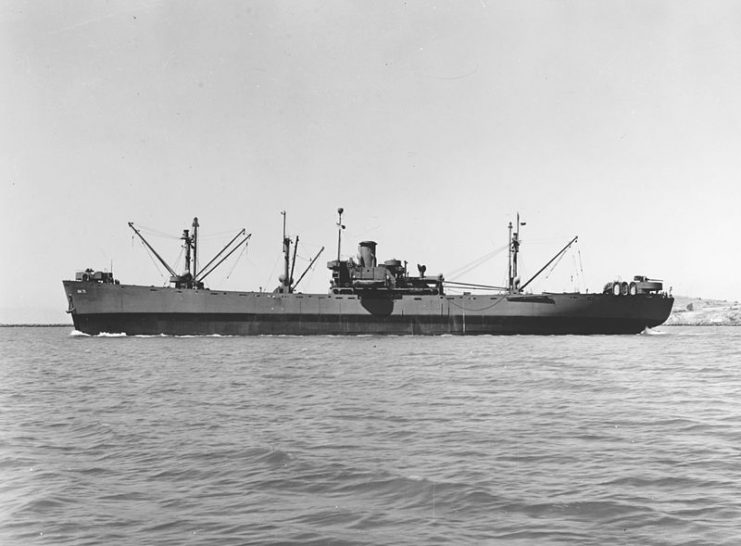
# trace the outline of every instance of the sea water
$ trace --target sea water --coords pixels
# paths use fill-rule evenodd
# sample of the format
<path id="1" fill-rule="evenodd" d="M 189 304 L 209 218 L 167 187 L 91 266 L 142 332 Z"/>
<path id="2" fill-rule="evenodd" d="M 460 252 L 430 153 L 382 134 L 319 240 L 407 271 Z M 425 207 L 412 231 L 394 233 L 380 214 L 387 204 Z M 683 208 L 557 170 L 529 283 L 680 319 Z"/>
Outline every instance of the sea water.
<path id="1" fill-rule="evenodd" d="M 403 337 L 93 337 L 72 335 L 72 327 L 56 328 L 0 328 L 0 543 L 6 545 L 205 544 L 741 544 L 741 327 L 665 327 L 640 335 L 617 336 Z"/>

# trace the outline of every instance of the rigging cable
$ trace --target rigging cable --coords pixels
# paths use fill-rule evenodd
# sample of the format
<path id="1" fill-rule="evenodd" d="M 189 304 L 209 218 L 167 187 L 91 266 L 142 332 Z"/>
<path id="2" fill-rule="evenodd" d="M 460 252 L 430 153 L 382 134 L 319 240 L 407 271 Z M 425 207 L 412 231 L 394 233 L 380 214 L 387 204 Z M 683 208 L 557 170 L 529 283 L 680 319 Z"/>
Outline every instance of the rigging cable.
<path id="1" fill-rule="evenodd" d="M 172 235 L 171 233 L 167 233 L 156 230 L 155 229 L 140 225 L 137 225 L 137 228 L 141 231 L 145 232 L 148 234 L 156 235 L 156 236 L 169 239 L 181 239 L 181 237 Z"/>
<path id="2" fill-rule="evenodd" d="M 174 263 L 176 268 L 178 263 L 180 263 L 183 256 L 185 250 L 185 246 L 184 245 L 180 247 L 180 251 L 177 258 L 176 259 L 173 263 Z"/>
<path id="3" fill-rule="evenodd" d="M 544 277 L 546 279 L 548 279 L 565 255 L 567 253 L 562 253 L 549 268 L 548 271 Z"/>
<path id="4" fill-rule="evenodd" d="M 246 255 L 247 250 L 248 246 L 248 242 L 246 240 L 245 242 L 242 250 L 234 262 L 233 266 L 232 267 L 226 277 L 226 279 L 229 279 L 236 268 L 242 257 Z"/>
<path id="5" fill-rule="evenodd" d="M 275 270 L 276 270 L 278 263 L 281 260 L 281 256 L 277 256 L 270 274 L 268 279 L 264 286 L 268 286 L 269 285 L 273 282 Z"/>
<path id="6" fill-rule="evenodd" d="M 482 265 L 503 251 L 507 249 L 509 245 L 507 244 L 488 253 L 456 269 L 445 275 L 445 277 L 454 280 Z"/>
<path id="7" fill-rule="evenodd" d="M 308 284 L 310 285 L 313 279 L 313 277 L 316 271 L 317 265 L 316 261 L 314 261 L 314 263 L 309 265 L 308 270 L 307 270 L 309 277 L 308 275 L 307 282 L 304 284 Z M 310 260 L 314 260 L 313 256 Z M 306 273 L 305 271 L 304 276 Z"/>
<path id="8" fill-rule="evenodd" d="M 166 276 L 163 274 L 159 264 L 155 261 L 154 257 L 151 252 L 143 242 L 141 242 L 142 245 L 145 249 L 148 256 L 154 265 L 156 270 L 161 277 L 162 279 L 166 280 Z M 132 244 L 133 242 L 133 235 L 132 237 Z"/>
<path id="9" fill-rule="evenodd" d="M 199 241 L 205 240 L 209 240 L 218 238 L 222 238 L 227 235 L 231 235 L 235 232 L 232 230 L 230 231 L 224 231 L 216 233 L 211 234 L 203 235 L 199 232 Z"/>

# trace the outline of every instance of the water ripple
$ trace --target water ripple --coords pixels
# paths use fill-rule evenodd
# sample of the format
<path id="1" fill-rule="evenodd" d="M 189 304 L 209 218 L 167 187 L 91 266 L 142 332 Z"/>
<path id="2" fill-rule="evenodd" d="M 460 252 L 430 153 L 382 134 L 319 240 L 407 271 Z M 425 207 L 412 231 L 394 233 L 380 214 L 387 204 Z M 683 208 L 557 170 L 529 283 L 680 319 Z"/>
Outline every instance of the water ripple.
<path id="1" fill-rule="evenodd" d="M 431 338 L 260 337 L 256 338 L 70 336 L 68 329 L 0 329 L 0 541 L 4 544 L 217 544 L 736 544 L 741 542 L 741 422 L 741 371 L 735 364 L 741 354 L 741 329 L 673 327 L 636 336 Z"/>

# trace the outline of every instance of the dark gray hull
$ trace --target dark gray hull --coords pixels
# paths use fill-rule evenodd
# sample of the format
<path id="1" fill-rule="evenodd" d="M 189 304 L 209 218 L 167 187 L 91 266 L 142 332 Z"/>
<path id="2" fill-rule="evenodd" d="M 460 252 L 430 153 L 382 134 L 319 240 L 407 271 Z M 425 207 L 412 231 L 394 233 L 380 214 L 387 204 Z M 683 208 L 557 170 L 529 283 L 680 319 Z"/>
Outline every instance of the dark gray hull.
<path id="1" fill-rule="evenodd" d="M 671 312 L 673 298 L 657 294 L 642 294 L 631 296 L 617 296 L 602 294 L 579 294 L 503 295 L 409 296 L 362 298 L 356 295 L 280 294 L 177 289 L 108 284 L 80 281 L 63 281 L 76 330 L 93 335 L 104 332 L 134 335 L 433 335 L 530 334 L 634 334 L 663 323 Z"/>

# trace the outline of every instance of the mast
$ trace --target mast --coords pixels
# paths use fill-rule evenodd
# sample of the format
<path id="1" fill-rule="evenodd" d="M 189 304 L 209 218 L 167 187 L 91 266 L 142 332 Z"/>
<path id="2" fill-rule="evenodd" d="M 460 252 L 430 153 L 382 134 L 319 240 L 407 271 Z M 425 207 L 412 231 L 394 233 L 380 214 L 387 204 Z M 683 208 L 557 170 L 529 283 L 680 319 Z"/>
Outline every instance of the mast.
<path id="1" fill-rule="evenodd" d="M 197 217 L 194 217 L 192 225 L 193 230 L 192 243 L 193 250 L 192 271 L 192 276 L 194 281 L 198 270 L 197 253 L 197 243 L 199 222 Z"/>
<path id="2" fill-rule="evenodd" d="M 296 239 L 294 244 L 294 248 L 293 255 L 290 272 L 289 281 L 289 292 L 293 292 L 294 288 L 293 283 L 293 276 L 295 268 L 296 259 L 299 240 L 299 236 L 297 234 Z"/>
<path id="3" fill-rule="evenodd" d="M 517 286 L 518 282 L 518 257 L 520 241 L 519 242 L 520 220 L 519 211 L 516 216 L 516 228 L 512 244 L 513 246 L 513 287 L 514 291 L 519 291 Z"/>
<path id="4" fill-rule="evenodd" d="M 191 253 L 192 239 L 188 229 L 184 229 L 181 238 L 184 242 L 185 252 L 185 270 L 184 275 L 189 275 L 191 271 Z"/>
<path id="5" fill-rule="evenodd" d="M 182 280 L 186 283 L 187 288 L 193 288 L 197 270 L 197 236 L 199 227 L 198 218 L 194 218 L 192 225 L 192 235 L 188 229 L 184 229 L 181 238 L 184 242 L 185 250 L 185 270 L 182 276 Z"/>
<path id="6" fill-rule="evenodd" d="M 520 242 L 520 227 L 526 225 L 526 223 L 520 221 L 520 216 L 518 211 L 516 217 L 515 232 L 512 231 L 513 227 L 511 221 L 509 224 L 509 235 L 510 239 L 509 252 L 509 293 L 520 292 L 518 273 L 518 257 Z"/>
<path id="7" fill-rule="evenodd" d="M 183 230 L 183 234 L 181 238 L 184 242 L 185 248 L 185 271 L 181 274 L 177 274 L 173 268 L 159 255 L 134 225 L 131 221 L 128 225 L 171 275 L 170 282 L 175 284 L 176 288 L 198 289 L 203 288 L 203 280 L 238 249 L 249 240 L 251 234 L 245 236 L 246 231 L 244 227 L 210 262 L 198 272 L 198 264 L 197 243 L 199 223 L 197 216 L 192 223 L 193 229 L 192 233 L 187 229 Z M 216 263 L 212 265 L 230 248 L 232 249 Z M 240 236 L 244 237 L 234 246 L 235 242 Z"/>
<path id="8" fill-rule="evenodd" d="M 346 229 L 342 222 L 342 215 L 345 210 L 341 207 L 337 209 L 338 215 L 338 220 L 337 224 L 338 228 L 338 239 L 337 258 L 338 263 L 341 259 L 340 255 L 341 253 L 341 238 L 342 230 Z"/>
<path id="9" fill-rule="evenodd" d="M 286 212 L 285 210 L 281 212 L 283 219 L 283 242 L 284 264 L 284 274 L 281 280 L 281 292 L 285 293 L 290 292 L 290 250 L 291 240 L 286 235 Z"/>
<path id="10" fill-rule="evenodd" d="M 509 243 L 508 246 L 508 291 L 512 292 L 513 279 L 512 272 L 512 228 L 513 226 L 511 220 L 508 225 L 508 239 Z"/>

